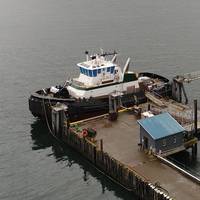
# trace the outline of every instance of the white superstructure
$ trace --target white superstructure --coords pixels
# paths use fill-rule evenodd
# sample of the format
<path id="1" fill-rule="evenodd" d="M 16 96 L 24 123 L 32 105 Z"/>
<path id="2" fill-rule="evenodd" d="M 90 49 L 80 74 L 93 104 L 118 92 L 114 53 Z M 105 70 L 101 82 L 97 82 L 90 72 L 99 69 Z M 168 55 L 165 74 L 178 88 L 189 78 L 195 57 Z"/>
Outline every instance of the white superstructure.
<path id="1" fill-rule="evenodd" d="M 115 63 L 116 57 L 116 53 L 110 54 L 106 54 L 97 55 L 90 56 L 90 60 L 87 54 L 87 61 L 77 64 L 80 70 L 80 74 L 78 78 L 74 78 L 69 86 L 67 86 L 70 95 L 76 98 L 82 98 L 99 97 L 106 96 L 113 92 L 117 91 L 122 92 L 127 92 L 128 88 L 133 87 L 133 89 L 138 89 L 139 87 L 137 78 L 134 78 L 136 74 L 132 72 L 128 72 L 129 65 L 130 59 L 128 59 L 122 72 L 121 68 Z M 113 58 L 110 60 L 106 60 L 106 55 L 113 55 Z M 130 80 L 125 80 L 128 75 Z"/>

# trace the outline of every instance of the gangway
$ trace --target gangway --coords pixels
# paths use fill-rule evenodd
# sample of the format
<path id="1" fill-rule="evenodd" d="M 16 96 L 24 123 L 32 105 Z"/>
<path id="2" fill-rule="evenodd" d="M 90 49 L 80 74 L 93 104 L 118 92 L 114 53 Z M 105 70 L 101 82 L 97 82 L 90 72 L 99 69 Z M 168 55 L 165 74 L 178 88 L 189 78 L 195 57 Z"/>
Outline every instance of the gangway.
<path id="1" fill-rule="evenodd" d="M 146 95 L 147 99 L 151 100 L 152 102 L 161 107 L 165 107 L 165 103 L 160 99 L 154 95 L 154 94 L 149 92 L 145 92 L 145 97 Z"/>
<path id="2" fill-rule="evenodd" d="M 190 83 L 192 81 L 199 79 L 200 79 L 200 71 L 194 71 L 196 72 L 187 73 L 183 75 L 179 75 L 175 77 L 176 81 L 178 82 L 185 83 L 183 82 Z"/>
<path id="3" fill-rule="evenodd" d="M 173 79 L 172 91 L 172 95 L 176 101 L 180 102 L 181 104 L 182 102 L 182 93 L 184 96 L 185 100 L 185 104 L 189 103 L 188 102 L 188 100 L 184 86 L 184 83 L 189 83 L 195 80 L 196 80 L 200 79 L 200 71 L 194 71 L 196 72 L 187 73 L 182 75 L 178 75 L 175 77 Z"/>

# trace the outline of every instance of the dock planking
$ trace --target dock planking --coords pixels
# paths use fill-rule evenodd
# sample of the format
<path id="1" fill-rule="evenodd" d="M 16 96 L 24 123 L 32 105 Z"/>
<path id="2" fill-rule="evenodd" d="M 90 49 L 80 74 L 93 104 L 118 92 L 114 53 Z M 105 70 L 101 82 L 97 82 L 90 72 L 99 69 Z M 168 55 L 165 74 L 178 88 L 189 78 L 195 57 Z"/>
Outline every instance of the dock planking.
<path id="1" fill-rule="evenodd" d="M 199 199 L 200 186 L 174 169 L 168 166 L 161 162 L 153 156 L 148 154 L 141 150 L 139 146 L 137 145 L 139 140 L 139 126 L 137 123 L 137 117 L 130 112 L 123 112 L 118 115 L 117 121 L 112 122 L 108 120 L 106 116 L 92 120 L 88 121 L 85 123 L 83 122 L 78 125 L 82 128 L 90 127 L 97 129 L 97 135 L 96 137 L 97 141 L 103 139 L 103 148 L 105 152 L 119 161 L 123 163 L 129 168 L 133 170 L 145 180 L 151 183 L 155 184 L 157 183 L 168 192 L 170 196 L 177 200 L 186 199 L 192 199 L 196 200 Z"/>
<path id="2" fill-rule="evenodd" d="M 52 134 L 57 138 L 63 141 L 81 154 L 87 159 L 99 170 L 108 177 L 128 190 L 138 195 L 140 199 L 157 200 L 178 199 L 199 199 L 199 193 L 200 189 L 199 178 L 196 182 L 192 176 L 188 176 L 184 173 L 169 165 L 167 165 L 151 153 L 146 150 L 142 150 L 139 141 L 140 129 L 137 121 L 138 119 L 135 111 L 135 107 L 118 111 L 117 120 L 111 122 L 108 114 L 107 114 L 69 124 L 69 121 L 64 114 L 67 110 L 62 108 L 60 104 L 52 108 Z M 170 102 L 170 106 L 166 106 L 163 108 L 153 105 L 149 105 L 149 103 L 141 104 L 139 109 L 144 111 L 150 109 L 157 114 L 168 111 L 172 111 L 171 106 L 175 102 Z M 94 137 L 84 136 L 84 129 L 91 128 L 98 130 Z M 197 138 L 192 137 L 192 139 L 189 139 L 185 148 L 193 147 L 197 143 Z M 181 120 L 183 127 L 194 122 L 184 116 Z M 190 114 L 192 111 L 183 106 L 182 113 L 187 110 Z M 173 107 L 180 107 L 180 105 L 172 106 Z"/>

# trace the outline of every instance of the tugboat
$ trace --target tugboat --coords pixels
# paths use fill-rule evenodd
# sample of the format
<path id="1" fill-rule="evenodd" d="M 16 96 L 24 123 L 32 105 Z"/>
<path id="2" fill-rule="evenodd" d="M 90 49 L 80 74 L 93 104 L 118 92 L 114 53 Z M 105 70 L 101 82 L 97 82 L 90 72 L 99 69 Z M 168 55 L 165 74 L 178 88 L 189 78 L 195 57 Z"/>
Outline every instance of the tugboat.
<path id="1" fill-rule="evenodd" d="M 121 104 L 125 107 L 131 106 L 145 102 L 146 102 L 145 91 L 150 91 L 160 96 L 171 96 L 171 84 L 168 79 L 159 75 L 147 72 L 137 73 L 129 71 L 130 58 L 128 58 L 123 69 L 116 63 L 117 54 L 116 52 L 110 53 L 105 53 L 90 55 L 86 50 L 86 61 L 77 64 L 81 73 L 78 78 L 74 78 L 65 82 L 63 86 L 53 86 L 49 88 L 39 90 L 32 94 L 29 99 L 29 109 L 34 116 L 41 118 L 50 117 L 51 111 L 50 107 L 59 102 L 68 105 L 68 113 L 70 121 L 74 121 L 97 115 L 107 113 L 109 108 L 109 95 L 116 93 L 121 94 L 120 99 Z"/>

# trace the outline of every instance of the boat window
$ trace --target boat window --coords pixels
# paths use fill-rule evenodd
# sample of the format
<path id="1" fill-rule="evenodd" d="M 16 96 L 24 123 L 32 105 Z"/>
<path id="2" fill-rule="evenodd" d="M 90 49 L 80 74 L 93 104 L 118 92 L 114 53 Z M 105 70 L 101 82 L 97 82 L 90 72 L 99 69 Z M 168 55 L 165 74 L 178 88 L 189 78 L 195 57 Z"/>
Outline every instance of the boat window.
<path id="1" fill-rule="evenodd" d="M 89 76 L 88 73 L 89 73 L 87 69 L 85 69 L 85 75 Z"/>
<path id="2" fill-rule="evenodd" d="M 107 72 L 110 72 L 110 67 L 108 67 L 107 70 Z"/>
<path id="3" fill-rule="evenodd" d="M 81 66 L 80 69 L 80 73 L 82 73 L 83 75 L 84 71 L 82 67 Z"/>
<path id="4" fill-rule="evenodd" d="M 97 69 L 93 70 L 93 77 L 96 77 L 97 75 Z"/>
<path id="5" fill-rule="evenodd" d="M 98 69 L 98 74 L 100 74 L 101 73 L 101 69 Z"/>
<path id="6" fill-rule="evenodd" d="M 92 77 L 93 75 L 92 74 L 92 70 L 88 70 L 89 72 L 89 76 Z"/>
<path id="7" fill-rule="evenodd" d="M 83 69 L 82 67 L 82 72 L 85 76 L 86 72 L 84 68 Z"/>
<path id="8" fill-rule="evenodd" d="M 111 74 L 113 74 L 114 70 L 115 67 L 113 65 L 111 68 Z"/>

